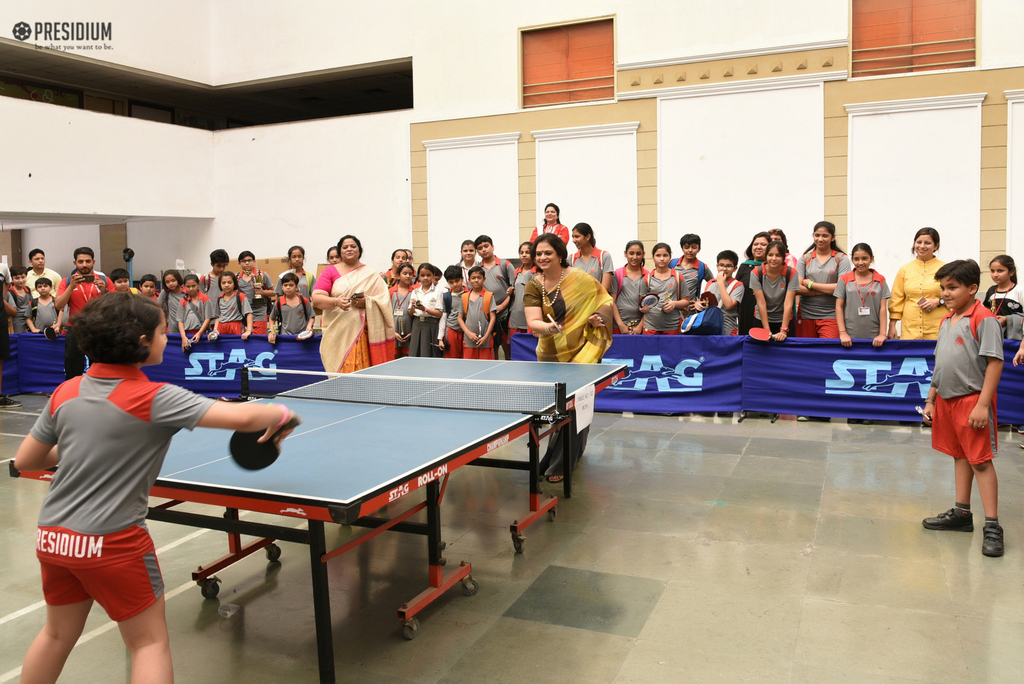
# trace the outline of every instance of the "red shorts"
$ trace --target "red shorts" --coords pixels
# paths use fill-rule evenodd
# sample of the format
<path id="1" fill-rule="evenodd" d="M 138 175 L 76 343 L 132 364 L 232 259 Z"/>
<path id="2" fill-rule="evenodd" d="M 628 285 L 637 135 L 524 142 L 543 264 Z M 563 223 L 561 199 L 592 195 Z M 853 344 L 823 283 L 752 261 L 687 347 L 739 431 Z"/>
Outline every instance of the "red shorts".
<path id="1" fill-rule="evenodd" d="M 112 621 L 121 622 L 137 615 L 151 606 L 163 593 L 164 587 L 153 543 L 147 531 L 136 525 L 125 530 L 105 535 L 83 535 L 58 527 L 40 527 L 37 531 L 37 556 L 40 561 L 44 596 L 47 604 L 55 606 L 68 605 L 94 599 L 102 606 Z"/>
<path id="2" fill-rule="evenodd" d="M 969 416 L 976 406 L 979 394 L 975 393 L 947 400 L 937 395 L 933 414 L 932 429 L 932 448 L 956 458 L 966 459 L 971 465 L 978 465 L 991 460 L 998 449 L 997 434 L 996 399 L 994 395 L 989 412 L 988 424 L 986 428 L 971 428 L 968 424 Z"/>
<path id="3" fill-rule="evenodd" d="M 795 327 L 794 337 L 807 338 L 839 339 L 839 332 L 836 318 L 830 318 L 828 319 L 799 319 Z"/>
<path id="4" fill-rule="evenodd" d="M 477 348 L 465 346 L 463 352 L 462 359 L 469 359 L 494 360 L 494 350 L 490 347 L 481 347 Z"/>
<path id="5" fill-rule="evenodd" d="M 526 334 L 530 332 L 528 329 L 509 328 L 509 339 L 514 334 Z"/>
<path id="6" fill-rule="evenodd" d="M 234 334 L 241 335 L 243 331 L 242 322 L 240 321 L 234 321 L 232 322 L 222 322 L 218 324 L 219 334 Z"/>
<path id="7" fill-rule="evenodd" d="M 464 348 L 464 333 L 447 327 L 445 341 L 446 349 L 445 347 L 444 358 L 452 358 L 459 359 L 463 358 Z"/>
<path id="8" fill-rule="evenodd" d="M 258 321 L 254 320 L 253 325 L 253 334 L 266 335 L 268 331 L 267 322 L 266 320 Z"/>
<path id="9" fill-rule="evenodd" d="M 645 329 L 643 331 L 643 335 L 680 335 L 680 330 L 662 331 L 657 331 Z"/>

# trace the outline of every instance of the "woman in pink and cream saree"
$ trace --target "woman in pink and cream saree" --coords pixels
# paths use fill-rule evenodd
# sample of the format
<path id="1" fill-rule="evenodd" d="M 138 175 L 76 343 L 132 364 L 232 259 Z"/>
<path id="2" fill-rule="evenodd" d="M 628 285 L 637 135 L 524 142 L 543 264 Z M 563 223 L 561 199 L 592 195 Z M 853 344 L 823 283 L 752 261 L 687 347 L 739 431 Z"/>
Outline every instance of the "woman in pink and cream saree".
<path id="1" fill-rule="evenodd" d="M 395 359 L 394 324 L 387 287 L 379 274 L 361 263 L 362 248 L 358 238 L 346 234 L 337 244 L 341 262 L 327 267 L 317 280 L 312 295 L 312 304 L 323 311 L 322 324 L 323 335 L 319 346 L 325 371 L 349 373 Z"/>

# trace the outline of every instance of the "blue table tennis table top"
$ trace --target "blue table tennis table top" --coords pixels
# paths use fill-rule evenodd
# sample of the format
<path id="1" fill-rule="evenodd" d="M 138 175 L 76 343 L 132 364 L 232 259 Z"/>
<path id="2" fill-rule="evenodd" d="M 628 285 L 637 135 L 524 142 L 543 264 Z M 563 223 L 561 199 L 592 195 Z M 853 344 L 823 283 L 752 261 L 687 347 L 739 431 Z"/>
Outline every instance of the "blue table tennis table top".
<path id="1" fill-rule="evenodd" d="M 156 485 L 242 494 L 303 503 L 350 504 L 443 462 L 475 446 L 529 423 L 533 416 L 523 413 L 475 411 L 367 404 L 282 396 L 275 399 L 300 415 L 304 421 L 284 443 L 279 459 L 270 467 L 253 472 L 240 468 L 229 455 L 230 431 L 205 428 L 179 432 L 173 439 Z M 397 376 L 415 378 L 466 379 L 500 382 L 565 382 L 568 398 L 586 386 L 602 382 L 619 371 L 619 366 L 499 361 L 406 358 L 361 371 L 363 375 Z"/>

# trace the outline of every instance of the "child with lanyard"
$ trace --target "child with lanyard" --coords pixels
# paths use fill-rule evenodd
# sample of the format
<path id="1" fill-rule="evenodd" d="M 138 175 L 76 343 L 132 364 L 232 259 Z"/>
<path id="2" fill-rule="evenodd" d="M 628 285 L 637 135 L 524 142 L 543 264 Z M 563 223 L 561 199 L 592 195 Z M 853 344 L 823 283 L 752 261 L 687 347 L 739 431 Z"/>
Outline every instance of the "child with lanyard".
<path id="1" fill-rule="evenodd" d="M 389 292 L 394 320 L 396 358 L 401 358 L 408 355 L 412 331 L 412 316 L 409 310 L 412 300 L 414 268 L 412 264 L 404 261 L 397 266 L 397 282 L 389 288 Z M 404 260 L 404 249 L 401 254 Z"/>
<path id="2" fill-rule="evenodd" d="M 660 297 L 656 305 L 639 307 L 639 311 L 643 316 L 643 335 L 679 335 L 680 317 L 679 309 L 684 308 L 686 303 L 680 299 L 680 280 L 676 271 L 670 268 L 671 256 L 671 247 L 666 243 L 659 243 L 654 247 L 653 254 L 655 268 L 645 277 L 640 289 L 641 296 L 654 293 Z"/>
<path id="3" fill-rule="evenodd" d="M 438 332 L 438 348 L 444 352 L 444 358 L 463 358 L 464 348 L 464 334 L 459 326 L 458 319 L 461 312 L 462 300 L 461 296 L 464 291 L 461 266 L 456 264 L 445 268 L 444 275 L 450 289 L 443 297 L 445 316 Z"/>
<path id="4" fill-rule="evenodd" d="M 220 277 L 225 271 L 230 259 L 226 250 L 222 249 L 216 249 L 210 253 L 211 269 L 210 273 L 200 279 L 200 287 L 203 292 L 209 296 L 211 300 L 215 300 L 221 295 L 220 286 Z"/>
<path id="5" fill-rule="evenodd" d="M 298 276 L 291 271 L 283 273 L 278 284 L 282 291 L 273 306 L 268 334 L 268 342 L 275 344 L 279 327 L 281 335 L 298 335 L 304 332 L 312 332 L 315 316 L 309 298 L 299 293 L 300 281 Z"/>
<path id="6" fill-rule="evenodd" d="M 289 264 L 291 268 L 280 275 L 275 290 L 275 294 L 279 296 L 283 293 L 282 283 L 281 279 L 286 273 L 296 274 L 298 281 L 298 287 L 297 291 L 300 295 L 309 299 L 315 280 L 315 275 L 304 270 L 305 251 L 302 246 L 296 245 L 289 248 L 288 255 Z"/>
<path id="7" fill-rule="evenodd" d="M 183 290 L 183 282 L 181 274 L 176 270 L 164 271 L 163 278 L 164 287 L 157 297 L 156 302 L 163 309 L 168 325 L 168 332 L 174 332 L 178 330 L 177 322 L 178 305 L 185 294 Z M 198 287 L 198 276 L 196 280 Z"/>
<path id="8" fill-rule="evenodd" d="M 214 328 L 218 336 L 222 334 L 240 334 L 242 340 L 246 340 L 253 332 L 253 314 L 251 306 L 247 297 L 237 289 L 237 279 L 234 273 L 225 271 L 220 278 L 220 289 L 222 294 L 218 297 Z M 244 330 L 242 324 L 244 319 L 245 325 Z"/>
<path id="9" fill-rule="evenodd" d="M 164 585 L 146 521 L 148 497 L 175 432 L 200 427 L 266 432 L 260 440 L 282 440 L 288 433 L 280 429 L 295 415 L 282 405 L 224 403 L 200 396 L 175 385 L 150 382 L 139 368 L 160 364 L 166 344 L 166 322 L 157 303 L 129 293 L 115 293 L 92 300 L 76 314 L 75 326 L 80 345 L 93 362 L 87 374 L 59 385 L 14 458 L 15 469 L 37 472 L 58 465 L 42 504 L 36 542 L 47 609 L 46 623 L 29 648 L 21 672 L 22 682 L 55 681 L 83 630 L 95 600 L 117 624 L 131 657 L 132 681 L 167 682 L 174 680 L 164 602 Z"/>
<path id="10" fill-rule="evenodd" d="M 419 267 L 418 276 L 420 287 L 413 290 L 409 310 L 413 318 L 409 351 L 411 357 L 432 358 L 437 356 L 436 342 L 438 338 L 440 320 L 444 314 L 443 291 L 434 280 L 436 267 L 424 261 Z"/>
<path id="11" fill-rule="evenodd" d="M 200 290 L 199 278 L 192 273 L 185 277 L 184 294 L 177 295 L 172 307 L 175 326 L 180 335 L 182 350 L 186 350 L 194 343 L 198 342 L 217 316 L 216 303 Z"/>
<path id="12" fill-rule="evenodd" d="M 27 268 L 20 266 L 12 266 L 10 270 L 11 276 L 11 284 L 5 299 L 5 309 L 12 322 L 12 332 L 16 334 L 29 332 L 28 320 L 32 315 L 32 307 L 33 299 L 30 289 L 26 286 Z"/>
<path id="13" fill-rule="evenodd" d="M 523 299 L 526 286 L 535 275 L 535 271 L 532 259 L 532 241 L 524 241 L 519 248 L 519 253 L 521 264 L 515 271 L 515 279 L 513 285 L 515 291 L 509 317 L 509 335 L 528 332 Z"/>
<path id="14" fill-rule="evenodd" d="M 994 257 L 989 265 L 991 278 L 994 284 L 987 291 L 983 305 L 996 316 L 1003 330 L 1005 339 L 1021 340 L 1024 335 L 1021 324 L 1024 319 L 1024 292 L 1017 287 L 1017 273 L 1014 259 L 1006 254 Z"/>
<path id="15" fill-rule="evenodd" d="M 836 306 L 836 318 L 839 330 L 841 343 L 844 347 L 851 348 L 853 339 L 872 340 L 873 347 L 881 347 L 887 336 L 887 308 L 891 293 L 884 277 L 871 268 L 873 261 L 873 251 L 867 243 L 859 243 L 850 251 L 855 271 L 842 275 L 835 290 Z"/>
<path id="16" fill-rule="evenodd" d="M 267 302 L 272 300 L 274 296 L 274 284 L 270 276 L 261 270 L 255 267 L 255 255 L 249 251 L 243 251 L 238 258 L 241 271 L 237 278 L 237 289 L 249 298 L 250 306 L 252 310 L 252 332 L 264 336 L 267 332 Z"/>
<path id="17" fill-rule="evenodd" d="M 634 240 L 627 243 L 624 255 L 627 265 L 616 270 L 613 275 L 611 294 L 616 298 L 613 313 L 615 321 L 615 332 L 621 334 L 642 334 L 644 329 L 642 324 L 644 317 L 639 305 L 641 289 L 649 272 L 645 267 L 645 249 L 642 241 Z"/>

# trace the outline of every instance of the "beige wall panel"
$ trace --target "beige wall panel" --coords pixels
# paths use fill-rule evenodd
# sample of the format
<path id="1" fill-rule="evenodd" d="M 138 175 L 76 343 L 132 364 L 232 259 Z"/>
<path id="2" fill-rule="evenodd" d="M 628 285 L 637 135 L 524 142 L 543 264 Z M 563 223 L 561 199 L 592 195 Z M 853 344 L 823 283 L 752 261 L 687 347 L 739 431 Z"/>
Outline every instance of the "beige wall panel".
<path id="1" fill-rule="evenodd" d="M 848 153 L 848 138 L 844 136 L 842 137 L 833 137 L 824 139 L 824 155 L 826 158 L 831 157 L 846 157 Z"/>
<path id="2" fill-rule="evenodd" d="M 982 126 L 982 147 L 1005 147 L 1007 140 L 1007 126 L 1002 125 L 998 126 Z"/>
<path id="3" fill-rule="evenodd" d="M 983 104 L 982 111 L 982 126 L 1002 125 L 1006 125 L 1007 121 L 1007 104 Z"/>
<path id="4" fill-rule="evenodd" d="M 847 180 L 846 176 L 842 176 L 830 177 L 826 176 L 825 181 L 825 196 L 845 196 L 847 192 Z"/>
<path id="5" fill-rule="evenodd" d="M 846 215 L 847 207 L 847 198 L 844 194 L 843 196 L 825 197 L 825 201 L 824 203 L 826 215 Z"/>
<path id="6" fill-rule="evenodd" d="M 520 176 L 519 183 L 519 190 L 520 194 L 536 194 L 536 176 L 530 175 L 532 176 Z"/>
<path id="7" fill-rule="evenodd" d="M 1007 178 L 1006 167 L 1000 167 L 998 168 L 983 168 L 981 174 L 981 186 L 983 189 L 988 188 L 1006 188 Z"/>
<path id="8" fill-rule="evenodd" d="M 839 157 L 826 157 L 824 161 L 825 163 L 825 177 L 846 177 L 848 170 L 848 156 L 841 156 Z"/>
<path id="9" fill-rule="evenodd" d="M 427 183 L 427 176 L 426 165 L 421 167 L 417 167 L 411 168 L 411 174 L 410 179 L 412 183 Z"/>
<path id="10" fill-rule="evenodd" d="M 642 133 L 638 133 L 636 137 L 638 150 L 653 150 L 657 149 L 657 131 L 649 130 Z"/>
<path id="11" fill-rule="evenodd" d="M 424 213 L 423 215 L 417 215 L 412 217 L 412 228 L 414 232 L 425 232 L 427 229 L 428 221 L 427 217 Z"/>
<path id="12" fill-rule="evenodd" d="M 412 209 L 413 215 L 422 215 L 427 213 L 427 199 L 417 199 L 412 201 Z"/>
<path id="13" fill-rule="evenodd" d="M 1000 209 L 1006 209 L 1006 198 L 1007 196 L 1005 188 L 997 188 L 993 189 L 981 189 L 981 210 Z"/>
<path id="14" fill-rule="evenodd" d="M 824 134 L 826 138 L 833 137 L 845 137 L 848 133 L 848 119 L 845 117 L 831 117 L 824 120 Z"/>
<path id="15" fill-rule="evenodd" d="M 1007 220 L 1007 211 L 1004 209 L 993 209 L 987 210 L 983 209 L 981 212 L 981 229 L 983 232 L 994 231 L 1005 231 Z"/>
<path id="16" fill-rule="evenodd" d="M 520 193 L 519 202 L 519 208 L 521 212 L 528 209 L 535 211 L 536 195 L 535 191 L 528 193 Z"/>
<path id="17" fill-rule="evenodd" d="M 638 187 L 652 187 L 657 185 L 657 168 L 644 168 L 642 169 L 638 169 Z"/>
<path id="18" fill-rule="evenodd" d="M 426 150 L 425 150 L 411 152 L 410 161 L 410 167 L 425 167 L 427 163 Z"/>
<path id="19" fill-rule="evenodd" d="M 426 183 L 413 183 L 411 186 L 411 200 L 423 200 L 427 199 Z"/>
<path id="20" fill-rule="evenodd" d="M 657 223 L 658 214 L 656 205 L 642 205 L 638 207 L 638 221 L 641 223 Z"/>
<path id="21" fill-rule="evenodd" d="M 657 241 L 657 223 L 653 222 L 640 222 L 638 225 L 638 238 L 648 244 L 648 251 Z"/>
<path id="22" fill-rule="evenodd" d="M 989 148 L 983 147 L 981 152 L 982 154 L 982 168 L 1006 168 L 1007 164 L 1007 151 L 1006 147 L 991 147 Z"/>
<path id="23" fill-rule="evenodd" d="M 653 205 L 657 204 L 657 188 L 650 186 L 638 187 L 638 205 Z"/>
<path id="24" fill-rule="evenodd" d="M 519 165 L 519 173 L 520 177 L 535 176 L 536 172 L 536 163 L 535 159 L 531 158 L 529 159 L 521 159 Z"/>
<path id="25" fill-rule="evenodd" d="M 656 168 L 657 164 L 657 154 L 656 150 L 646 150 L 637 152 L 637 169 L 652 168 Z"/>
<path id="26" fill-rule="evenodd" d="M 1004 252 L 1006 248 L 1006 237 L 1005 232 L 999 231 L 985 231 L 981 233 L 981 248 L 982 252 L 986 252 L 998 254 Z M 982 264 L 982 272 L 987 271 L 986 264 Z"/>
<path id="27" fill-rule="evenodd" d="M 536 155 L 536 143 L 533 139 L 526 142 L 520 141 L 518 145 L 518 157 L 520 160 L 535 159 Z"/>

